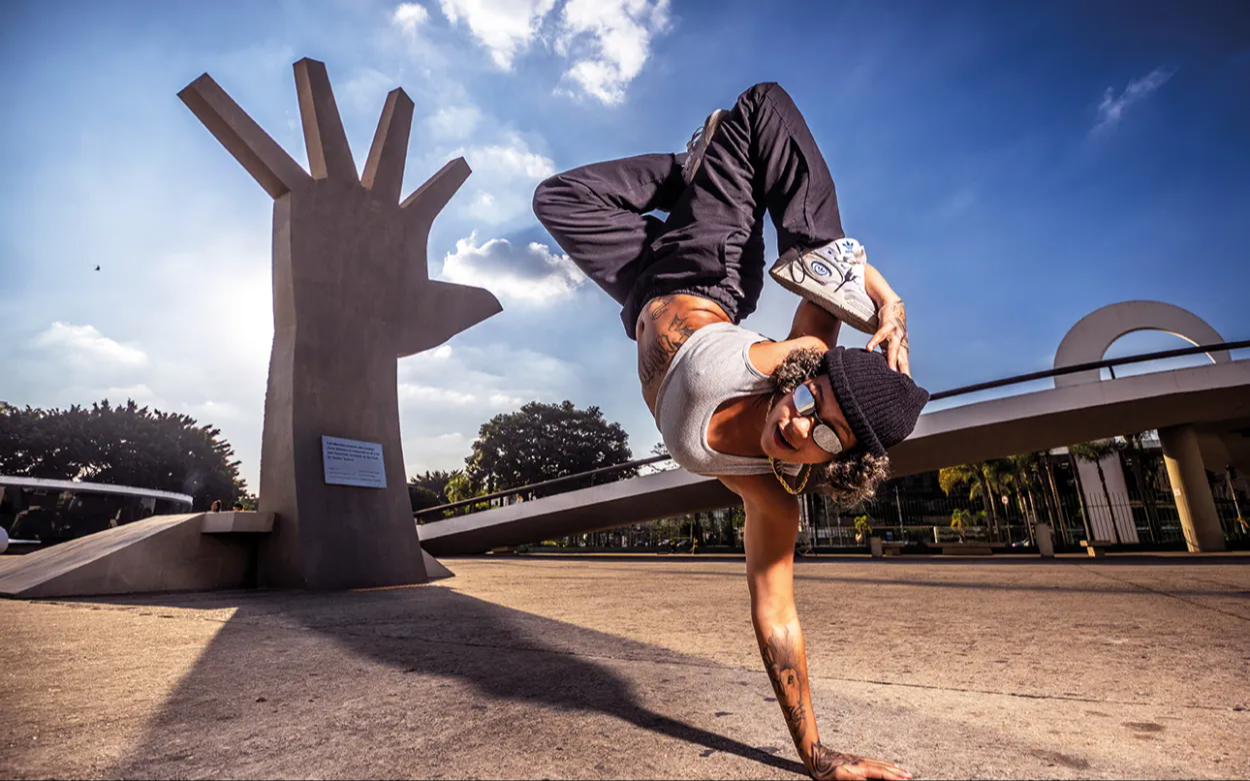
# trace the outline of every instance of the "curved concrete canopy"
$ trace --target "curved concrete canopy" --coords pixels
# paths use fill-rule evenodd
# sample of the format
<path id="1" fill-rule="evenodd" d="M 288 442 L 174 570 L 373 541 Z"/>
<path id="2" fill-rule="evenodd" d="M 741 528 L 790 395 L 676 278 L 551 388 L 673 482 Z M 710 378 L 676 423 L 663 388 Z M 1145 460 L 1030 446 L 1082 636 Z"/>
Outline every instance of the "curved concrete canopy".
<path id="1" fill-rule="evenodd" d="M 1170 333 L 1196 345 L 1216 343 L 1224 341 L 1222 336 L 1204 320 L 1184 308 L 1163 302 L 1139 300 L 1120 302 L 1102 307 L 1085 316 L 1072 327 L 1063 338 L 1055 354 L 1054 368 L 1058 368 L 1102 360 L 1111 344 L 1126 334 L 1143 330 L 1155 330 Z M 1101 381 L 1100 370 L 1090 370 L 1054 377 L 1055 388 L 1068 387 Z M 1226 349 L 1207 353 L 1214 363 L 1231 361 L 1231 356 Z"/>
<path id="2" fill-rule="evenodd" d="M 911 436 L 890 451 L 892 477 L 896 477 L 1033 450 L 1042 450 L 1137 431 L 1177 425 L 1214 424 L 1250 429 L 1250 360 L 1229 362 L 1123 377 L 1116 380 L 1009 396 L 923 414 Z M 484 552 L 492 547 L 521 544 L 735 505 L 741 501 L 714 478 L 701 477 L 678 469 L 588 488 L 418 526 L 423 548 L 436 556 Z"/>
<path id="3" fill-rule="evenodd" d="M 125 486 L 77 481 L 58 480 L 42 478 L 32 478 L 0 475 L 0 488 L 10 487 L 34 490 L 70 492 L 77 493 L 95 493 L 123 495 L 172 501 L 190 507 L 194 501 L 194 497 L 185 494 Z"/>

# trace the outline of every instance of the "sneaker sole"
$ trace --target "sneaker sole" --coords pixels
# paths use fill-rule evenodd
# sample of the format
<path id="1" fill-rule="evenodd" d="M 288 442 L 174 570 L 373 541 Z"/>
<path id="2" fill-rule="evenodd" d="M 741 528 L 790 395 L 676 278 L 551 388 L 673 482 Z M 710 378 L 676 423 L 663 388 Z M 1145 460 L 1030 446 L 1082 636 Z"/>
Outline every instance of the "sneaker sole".
<path id="1" fill-rule="evenodd" d="M 723 109 L 717 109 L 710 115 L 696 148 L 691 154 L 696 157 L 696 161 L 692 167 L 686 182 L 687 186 L 691 184 L 701 165 L 706 150 L 722 119 L 727 112 Z"/>

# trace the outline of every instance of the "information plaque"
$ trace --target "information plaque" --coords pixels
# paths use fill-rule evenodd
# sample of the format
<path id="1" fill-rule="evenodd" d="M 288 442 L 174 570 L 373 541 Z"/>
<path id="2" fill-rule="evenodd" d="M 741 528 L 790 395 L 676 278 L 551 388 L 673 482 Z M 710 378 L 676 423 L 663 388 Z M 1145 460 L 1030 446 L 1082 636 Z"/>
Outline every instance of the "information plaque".
<path id="1" fill-rule="evenodd" d="M 324 476 L 325 483 L 363 487 L 386 488 L 386 478 L 381 444 L 333 437 L 322 435 L 322 441 Z"/>

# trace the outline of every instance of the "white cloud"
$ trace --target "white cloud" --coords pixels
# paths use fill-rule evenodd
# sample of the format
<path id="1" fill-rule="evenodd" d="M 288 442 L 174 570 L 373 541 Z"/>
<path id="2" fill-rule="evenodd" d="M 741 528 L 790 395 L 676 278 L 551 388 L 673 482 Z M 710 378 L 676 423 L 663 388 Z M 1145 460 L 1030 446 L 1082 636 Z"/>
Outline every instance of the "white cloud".
<path id="1" fill-rule="evenodd" d="M 620 103 L 624 99 L 626 87 L 641 71 L 649 56 L 652 39 L 670 28 L 669 0 L 566 0 L 557 18 L 550 21 L 556 6 L 556 0 L 441 0 L 440 7 L 451 23 L 465 25 L 476 40 L 487 49 L 495 66 L 511 72 L 517 59 L 536 41 L 547 43 L 557 55 L 574 61 L 563 76 L 575 89 L 608 105 Z"/>
<path id="2" fill-rule="evenodd" d="M 142 367 L 148 362 L 147 355 L 140 349 L 122 344 L 102 335 L 93 325 L 74 325 L 57 321 L 35 338 L 34 346 L 60 352 L 65 359 L 76 365 L 86 368 L 113 366 L 120 367 Z"/>
<path id="3" fill-rule="evenodd" d="M 523 398 L 500 393 L 496 393 L 489 396 L 488 403 L 491 408 L 521 408 L 526 402 Z"/>
<path id="4" fill-rule="evenodd" d="M 624 99 L 626 86 L 640 73 L 648 57 L 652 38 L 669 28 L 668 0 L 568 0 L 563 9 L 557 49 L 560 53 L 578 52 L 578 58 L 565 75 L 586 93 L 609 105 L 620 103 Z"/>
<path id="5" fill-rule="evenodd" d="M 131 386 L 102 388 L 90 393 L 93 401 L 107 399 L 112 406 L 123 405 L 132 400 L 141 407 L 146 406 L 164 411 L 169 408 L 164 399 L 158 395 L 145 383 L 139 383 Z"/>
<path id="6" fill-rule="evenodd" d="M 465 459 L 470 453 L 473 439 L 459 432 L 453 432 L 432 436 L 403 437 L 403 445 L 407 473 L 412 476 L 430 470 L 448 470 L 463 469 Z"/>
<path id="7" fill-rule="evenodd" d="M 380 113 L 385 101 L 386 94 L 397 86 L 397 80 L 373 68 L 365 68 L 358 71 L 349 79 L 334 88 L 341 113 L 346 117 L 350 118 L 352 114 L 370 115 Z"/>
<path id="8" fill-rule="evenodd" d="M 426 8 L 416 3 L 401 3 L 395 10 L 392 16 L 392 23 L 407 34 L 415 35 L 418 28 L 428 21 L 429 14 Z"/>
<path id="9" fill-rule="evenodd" d="M 247 417 L 246 413 L 236 405 L 226 402 L 218 402 L 210 400 L 196 404 L 183 403 L 180 410 L 201 422 L 216 424 L 222 421 L 235 421 L 242 420 Z"/>
<path id="10" fill-rule="evenodd" d="M 400 360 L 398 370 L 400 393 L 399 401 L 405 460 L 409 474 L 431 469 L 460 468 L 482 424 L 498 414 L 517 410 L 530 400 L 553 402 L 569 397 L 570 389 L 579 386 L 582 373 L 578 366 L 530 348 L 507 343 L 489 343 L 484 345 L 444 346 Z"/>
<path id="11" fill-rule="evenodd" d="M 474 395 L 450 389 L 409 383 L 400 383 L 398 389 L 400 402 L 413 402 L 424 405 L 440 405 L 465 406 L 476 403 L 477 399 Z"/>
<path id="12" fill-rule="evenodd" d="M 518 133 L 505 133 L 501 143 L 466 148 L 462 147 L 450 153 L 451 157 L 464 156 L 474 172 L 462 197 L 467 205 L 461 207 L 467 217 L 477 221 L 498 225 L 523 216 L 530 217 L 530 206 L 535 185 L 540 181 L 556 173 L 555 164 L 551 159 L 530 149 L 528 144 Z"/>
<path id="13" fill-rule="evenodd" d="M 444 139 L 459 140 L 469 137 L 478 125 L 482 115 L 479 109 L 473 105 L 464 106 L 440 107 L 437 112 L 426 119 L 425 124 L 428 132 L 434 139 Z"/>
<path id="14" fill-rule="evenodd" d="M 555 174 L 556 170 L 553 161 L 549 158 L 531 151 L 525 141 L 515 134 L 511 134 L 504 143 L 461 150 L 455 154 L 463 154 L 475 169 L 489 170 L 508 177 L 539 181 Z"/>
<path id="15" fill-rule="evenodd" d="M 445 16 L 454 24 L 464 22 L 478 42 L 487 48 L 495 64 L 505 70 L 511 70 L 515 56 L 526 49 L 537 36 L 543 19 L 554 8 L 555 0 L 441 0 L 440 6 Z"/>
<path id="16" fill-rule="evenodd" d="M 455 252 L 448 254 L 444 260 L 443 277 L 452 282 L 487 287 L 502 298 L 532 304 L 544 304 L 569 297 L 585 282 L 586 277 L 566 255 L 554 255 L 545 244 L 531 243 L 524 247 L 512 244 L 504 239 L 491 239 L 478 246 L 476 232 L 469 237 L 458 241 Z"/>
<path id="17" fill-rule="evenodd" d="M 1095 130 L 1110 129 L 1118 123 L 1129 106 L 1144 99 L 1157 90 L 1174 75 L 1175 70 L 1168 71 L 1161 68 L 1157 68 L 1143 78 L 1132 80 L 1120 95 L 1116 98 L 1114 88 L 1108 87 L 1098 108 L 1100 120 Z"/>

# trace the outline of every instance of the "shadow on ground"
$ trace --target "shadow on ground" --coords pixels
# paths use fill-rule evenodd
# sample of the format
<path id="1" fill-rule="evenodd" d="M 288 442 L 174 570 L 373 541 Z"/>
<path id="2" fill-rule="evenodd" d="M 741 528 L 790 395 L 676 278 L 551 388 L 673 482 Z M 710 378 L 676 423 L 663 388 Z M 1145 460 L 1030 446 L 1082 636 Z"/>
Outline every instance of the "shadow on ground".
<path id="1" fill-rule="evenodd" d="M 378 684 L 376 668 L 368 680 L 357 676 L 353 693 L 351 669 L 326 669 L 326 665 L 350 664 L 353 656 L 375 661 L 401 674 L 463 682 L 471 687 L 474 697 L 449 703 L 432 698 L 409 704 L 415 712 L 451 708 L 451 720 L 465 726 L 501 702 L 535 704 L 565 713 L 603 714 L 646 730 L 716 752 L 736 755 L 783 771 L 804 774 L 802 763 L 772 755 L 773 747 L 757 748 L 645 708 L 629 682 L 595 658 L 709 666 L 706 660 L 492 604 L 439 586 L 416 588 L 364 593 L 316 594 L 281 592 L 170 595 L 96 601 L 160 613 L 160 608 L 212 610 L 236 608 L 149 726 L 147 736 L 109 775 L 123 777 L 186 777 L 203 772 L 232 775 L 249 772 L 240 755 L 285 751 L 298 737 L 279 738 L 276 744 L 257 740 L 258 734 L 289 731 L 295 721 L 324 720 L 326 706 L 354 704 Z M 286 761 L 251 767 L 261 775 L 324 775 L 324 771 L 294 761 L 288 752 Z M 282 703 L 287 713 L 258 714 L 255 707 Z M 397 685 L 394 681 L 377 686 L 378 698 Z M 351 654 L 327 652 L 326 639 Z M 345 767 L 335 764 L 328 771 L 337 776 Z M 420 687 L 426 696 L 438 683 Z M 242 719 L 251 725 L 230 724 Z"/>

